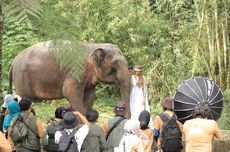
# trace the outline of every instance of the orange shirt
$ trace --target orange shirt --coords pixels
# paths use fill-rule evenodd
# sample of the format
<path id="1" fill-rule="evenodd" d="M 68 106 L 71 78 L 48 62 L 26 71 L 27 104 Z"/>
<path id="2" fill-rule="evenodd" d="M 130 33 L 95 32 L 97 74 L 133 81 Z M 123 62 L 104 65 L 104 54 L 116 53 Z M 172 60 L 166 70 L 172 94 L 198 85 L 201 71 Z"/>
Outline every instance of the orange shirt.
<path id="1" fill-rule="evenodd" d="M 185 137 L 186 151 L 187 152 L 212 152 L 212 142 L 214 135 L 216 138 L 220 138 L 221 136 L 221 132 L 219 128 L 217 123 L 213 120 L 211 120 L 200 118 L 197 118 L 193 119 L 186 121 L 183 127 L 183 132 Z"/>
<path id="2" fill-rule="evenodd" d="M 154 123 L 153 127 L 158 130 L 159 130 L 160 134 L 162 132 L 163 122 L 161 119 L 159 115 L 157 115 L 154 121 Z M 173 111 L 169 111 L 167 110 L 165 111 L 164 112 L 164 113 L 170 115 L 168 116 L 173 116 L 174 112 Z M 157 141 L 157 148 L 160 149 L 160 136 Z"/>
<path id="3" fill-rule="evenodd" d="M 153 130 L 149 128 L 149 129 L 144 130 L 140 129 L 139 132 L 139 138 L 143 141 L 144 147 L 144 152 L 152 152 L 153 137 Z"/>

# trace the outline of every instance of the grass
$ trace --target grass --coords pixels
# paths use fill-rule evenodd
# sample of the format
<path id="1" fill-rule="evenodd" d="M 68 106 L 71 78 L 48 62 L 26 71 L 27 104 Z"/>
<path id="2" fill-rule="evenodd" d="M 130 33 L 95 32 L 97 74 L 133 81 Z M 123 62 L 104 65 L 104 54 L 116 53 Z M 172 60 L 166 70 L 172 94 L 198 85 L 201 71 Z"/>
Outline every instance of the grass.
<path id="1" fill-rule="evenodd" d="M 65 104 L 69 102 L 67 101 L 63 99 L 63 100 L 48 101 L 38 102 L 33 103 L 33 107 L 35 111 L 37 116 L 38 116 L 42 119 L 44 123 L 47 123 L 49 119 L 53 118 L 54 116 L 55 110 L 57 107 Z M 108 104 L 107 102 L 97 101 L 95 102 L 94 107 L 99 113 L 99 116 L 98 123 L 101 127 L 105 119 L 113 117 L 114 113 L 113 114 L 113 109 L 115 102 L 116 101 L 112 102 L 111 100 L 112 99 L 108 100 Z"/>

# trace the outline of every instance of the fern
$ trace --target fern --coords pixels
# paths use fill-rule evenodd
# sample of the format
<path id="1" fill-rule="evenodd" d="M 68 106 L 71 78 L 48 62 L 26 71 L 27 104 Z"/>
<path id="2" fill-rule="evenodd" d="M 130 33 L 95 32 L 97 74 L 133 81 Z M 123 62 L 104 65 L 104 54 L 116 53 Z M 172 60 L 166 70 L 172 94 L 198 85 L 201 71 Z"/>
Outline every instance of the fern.
<path id="1" fill-rule="evenodd" d="M 49 50 L 51 54 L 55 56 L 61 68 L 68 67 L 70 68 L 70 72 L 73 76 L 79 80 L 81 75 L 83 71 L 83 66 L 85 62 L 86 56 L 86 48 L 81 44 L 77 41 L 57 40 L 53 40 L 55 41 L 51 41 L 51 44 Z"/>
<path id="2" fill-rule="evenodd" d="M 42 11 L 41 10 L 40 4 L 38 0 L 7 0 L 3 1 L 3 10 L 6 14 L 10 16 L 14 16 L 21 22 L 26 22 L 30 21 L 29 18 L 31 16 L 35 17 L 35 18 L 39 19 L 41 17 L 39 17 Z"/>

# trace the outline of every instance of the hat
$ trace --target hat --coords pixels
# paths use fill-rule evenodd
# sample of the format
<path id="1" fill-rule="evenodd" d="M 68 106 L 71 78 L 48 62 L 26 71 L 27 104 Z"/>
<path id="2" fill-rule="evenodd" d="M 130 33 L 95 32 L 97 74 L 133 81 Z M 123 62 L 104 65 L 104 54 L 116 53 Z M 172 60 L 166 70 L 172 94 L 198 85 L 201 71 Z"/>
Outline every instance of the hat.
<path id="1" fill-rule="evenodd" d="M 66 112 L 63 117 L 63 120 L 59 123 L 66 129 L 72 129 L 76 127 L 79 123 L 76 117 L 73 112 Z"/>
<path id="2" fill-rule="evenodd" d="M 9 94 L 7 94 L 4 98 L 4 102 L 2 106 L 3 108 L 7 108 L 8 104 L 12 101 L 14 101 L 14 99 L 13 95 Z"/>
<path id="3" fill-rule="evenodd" d="M 172 104 L 173 106 L 173 99 L 170 97 L 165 97 L 162 102 L 162 107 L 168 109 L 168 110 L 172 110 L 173 109 Z"/>
<path id="4" fill-rule="evenodd" d="M 9 112 L 12 116 L 16 116 L 19 112 L 20 114 L 20 107 L 18 102 L 14 101 L 13 101 L 9 103 L 7 108 Z"/>
<path id="5" fill-rule="evenodd" d="M 19 105 L 21 109 L 21 111 L 27 111 L 30 107 L 32 103 L 29 99 L 25 98 L 23 98 L 19 101 Z"/>
<path id="6" fill-rule="evenodd" d="M 147 129 L 150 121 L 150 113 L 146 110 L 145 110 L 141 112 L 139 116 L 140 125 L 141 129 Z"/>
<path id="7" fill-rule="evenodd" d="M 126 111 L 126 103 L 122 102 L 123 101 L 118 101 L 116 104 L 115 108 L 114 109 L 115 114 L 119 116 L 124 116 Z"/>

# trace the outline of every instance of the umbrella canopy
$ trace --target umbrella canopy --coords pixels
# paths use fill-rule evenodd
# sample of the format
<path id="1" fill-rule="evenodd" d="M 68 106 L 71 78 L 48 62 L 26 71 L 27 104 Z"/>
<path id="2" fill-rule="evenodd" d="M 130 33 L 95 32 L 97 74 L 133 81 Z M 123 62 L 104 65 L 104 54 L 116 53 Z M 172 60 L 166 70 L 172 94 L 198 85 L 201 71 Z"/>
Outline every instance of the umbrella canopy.
<path id="1" fill-rule="evenodd" d="M 177 115 L 179 121 L 183 123 L 187 120 L 192 118 L 195 107 L 200 103 L 203 103 L 207 104 L 210 108 L 210 112 L 209 119 L 212 119 L 217 120 L 221 115 L 223 107 L 223 103 L 224 99 L 223 95 L 220 89 L 215 83 L 215 82 L 205 77 L 193 77 L 187 80 L 186 80 L 180 84 L 176 91 L 176 93 L 174 97 L 174 110 Z"/>

